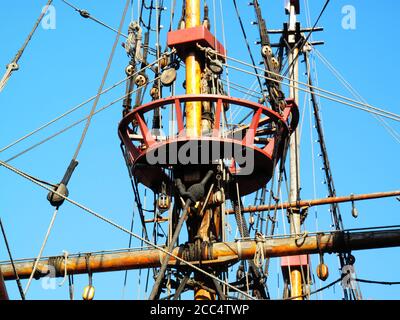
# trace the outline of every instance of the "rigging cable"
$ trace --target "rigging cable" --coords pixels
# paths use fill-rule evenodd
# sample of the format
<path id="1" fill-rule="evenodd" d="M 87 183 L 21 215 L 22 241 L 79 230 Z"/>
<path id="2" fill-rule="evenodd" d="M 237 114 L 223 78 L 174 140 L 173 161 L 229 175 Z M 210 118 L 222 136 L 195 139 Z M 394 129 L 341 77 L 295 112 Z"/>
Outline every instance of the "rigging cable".
<path id="1" fill-rule="evenodd" d="M 360 94 L 357 90 L 352 87 L 352 86 L 334 66 L 328 61 L 326 57 L 323 56 L 321 52 L 320 52 L 314 47 L 314 51 L 316 54 L 327 67 L 342 84 L 355 98 L 360 100 L 361 101 L 366 104 L 368 104 L 366 100 Z M 373 115 L 378 121 L 380 121 L 383 126 L 394 139 L 399 143 L 400 143 L 400 134 L 393 128 L 383 119 L 379 116 Z"/>
<path id="2" fill-rule="evenodd" d="M 20 68 L 19 67 L 18 63 L 24 52 L 26 48 L 33 36 L 43 18 L 47 12 L 53 1 L 54 0 L 49 0 L 46 5 L 42 10 L 40 15 L 35 24 L 33 28 L 26 39 L 24 43 L 12 61 L 8 66 L 7 64 L 7 68 L 6 72 L 0 82 L 0 91 L 1 93 L 10 78 L 13 72 L 18 70 Z"/>
<path id="3" fill-rule="evenodd" d="M 312 86 L 314 90 L 322 92 L 337 98 L 337 99 L 315 92 L 316 95 L 323 98 L 346 105 L 355 108 L 372 113 L 380 115 L 377 111 L 385 114 L 380 116 L 391 119 L 395 121 L 400 121 L 400 115 L 394 113 L 389 111 L 384 110 L 362 102 L 352 99 L 318 87 Z M 234 69 L 238 71 L 260 77 L 268 80 L 272 80 L 278 83 L 278 80 L 256 73 L 240 68 L 229 65 L 226 63 L 224 63 L 225 66 L 229 66 Z M 217 52 L 212 53 L 224 58 L 244 65 L 244 66 L 253 67 L 251 64 L 245 62 L 238 59 L 221 54 Z M 268 73 L 271 75 L 277 75 L 286 80 L 291 80 L 289 77 L 283 76 L 271 71 L 265 70 L 259 67 L 255 67 L 257 69 Z M 282 82 L 283 85 L 295 88 L 307 93 L 310 93 L 310 91 L 306 89 L 302 88 L 298 86 L 292 85 Z M 293 80 L 293 82 L 308 88 L 310 88 L 310 85 L 304 82 Z M 343 98 L 344 101 L 338 100 Z M 348 101 L 352 103 L 345 102 Z"/>
<path id="4" fill-rule="evenodd" d="M 32 280 L 36 273 L 38 265 L 42 256 L 43 252 L 48 240 L 49 236 L 54 225 L 55 220 L 58 213 L 58 206 L 54 211 L 44 239 L 38 255 L 36 259 L 30 276 L 27 284 L 24 291 L 24 295 L 26 296 L 29 290 Z"/>
<path id="5" fill-rule="evenodd" d="M 330 2 L 330 0 L 327 0 L 324 5 L 321 11 L 312 28 L 305 39 L 303 40 L 305 41 L 301 41 L 301 45 L 296 56 L 288 67 L 284 73 L 285 77 L 291 69 L 295 61 L 297 61 L 301 53 L 303 48 L 308 41 L 312 35 L 316 27 L 323 15 L 327 7 Z M 296 47 L 300 44 L 298 42 L 295 47 Z M 294 49 L 295 48 L 291 49 L 294 50 Z"/>
<path id="6" fill-rule="evenodd" d="M 118 44 L 121 32 L 129 6 L 131 0 L 127 0 L 125 6 L 120 23 L 117 35 L 112 48 L 107 65 L 106 69 L 103 76 L 98 92 L 88 118 L 84 129 L 74 155 L 73 156 L 73 160 L 76 161 L 83 143 L 87 134 L 87 132 L 91 123 L 91 120 L 96 109 L 102 91 L 110 69 L 114 56 L 116 48 Z"/>
<path id="7" fill-rule="evenodd" d="M 3 237 L 5 244 L 9 257 L 15 276 L 19 292 L 22 300 L 25 300 L 25 296 L 20 279 L 16 269 L 12 254 L 10 248 L 9 244 L 1 218 L 0 219 L 0 226 Z"/>
<path id="8" fill-rule="evenodd" d="M 252 62 L 255 73 L 257 77 L 258 82 L 260 87 L 261 92 L 263 92 L 263 88 L 256 66 L 255 60 L 250 47 L 245 29 L 244 28 L 243 22 L 238 9 L 237 5 L 236 0 L 233 0 L 233 5 L 234 3 L 235 10 L 241 29 L 246 45 L 249 54 Z"/>
<path id="9" fill-rule="evenodd" d="M 41 145 L 51 140 L 61 134 L 64 133 L 88 119 L 88 116 L 85 117 L 62 129 L 33 145 L 16 154 L 5 161 L 7 163 L 32 150 Z M 94 116 L 103 111 L 107 109 L 117 103 L 126 98 L 127 94 L 123 96 L 122 96 L 106 105 L 96 111 L 93 115 Z M 50 185 L 54 187 L 56 187 L 55 185 L 48 183 L 37 178 L 30 176 L 34 179 L 45 184 Z M 138 87 L 138 88 L 129 93 L 134 93 L 138 91 L 141 87 Z M 149 82 L 150 83 L 152 82 L 157 79 L 154 79 Z"/>
<path id="10" fill-rule="evenodd" d="M 53 190 L 45 185 L 32 179 L 25 173 L 1 160 L 0 161 L 0 165 L 6 168 L 16 174 L 46 190 L 54 193 L 58 196 L 70 203 L 78 207 L 86 212 L 121 231 L 126 233 L 142 241 L 151 247 L 164 253 L 172 258 L 173 258 L 185 265 L 205 275 L 210 278 L 215 280 L 240 293 L 252 300 L 254 300 L 254 298 L 246 293 L 224 281 L 219 278 L 188 261 L 174 254 L 169 252 L 165 249 L 143 238 L 136 234 L 129 231 L 129 230 L 106 217 L 83 205 L 63 194 Z"/>

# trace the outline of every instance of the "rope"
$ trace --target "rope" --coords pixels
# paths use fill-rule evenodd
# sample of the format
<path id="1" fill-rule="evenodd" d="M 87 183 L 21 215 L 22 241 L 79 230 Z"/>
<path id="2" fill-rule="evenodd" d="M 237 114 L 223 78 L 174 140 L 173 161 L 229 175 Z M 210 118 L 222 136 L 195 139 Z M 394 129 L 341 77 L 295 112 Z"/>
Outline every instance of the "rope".
<path id="1" fill-rule="evenodd" d="M 302 298 L 313 295 L 320 292 L 325 290 L 329 288 L 342 281 L 342 278 L 340 278 L 336 280 L 325 286 L 321 288 L 306 294 L 301 295 L 299 296 L 291 297 L 283 299 L 284 300 L 292 300 L 300 298 Z"/>
<path id="2" fill-rule="evenodd" d="M 114 32 L 119 34 L 125 38 L 128 38 L 128 36 L 122 33 L 116 29 L 112 27 L 100 20 L 91 15 L 88 11 L 80 9 L 72 4 L 65 0 L 60 0 L 63 2 L 68 6 L 70 7 L 80 14 L 82 18 L 90 19 L 95 22 L 101 25 Z"/>
<path id="3" fill-rule="evenodd" d="M 64 257 L 64 277 L 61 283 L 57 284 L 61 287 L 62 287 L 68 278 L 67 266 L 68 264 L 68 258 L 69 254 L 68 251 L 63 251 Z"/>
<path id="4" fill-rule="evenodd" d="M 387 115 L 380 115 L 396 121 L 400 121 L 400 115 L 361 102 L 341 95 L 335 93 L 321 88 L 320 87 L 312 86 L 313 89 L 330 95 L 337 98 L 342 99 L 361 106 L 386 114 Z M 288 77 L 279 74 L 268 70 L 264 70 L 258 67 L 255 67 L 256 69 L 264 71 L 271 75 L 278 76 L 282 78 L 304 86 L 311 89 L 310 85 L 302 81 L 292 80 Z M 232 68 L 238 71 L 260 77 L 265 79 L 274 81 L 278 82 L 280 81 L 269 77 L 252 72 L 236 67 L 234 67 L 225 63 L 224 65 Z M 348 104 L 340 100 L 336 100 L 316 92 L 315 94 L 319 96 L 335 102 L 337 102 L 366 111 L 377 114 L 378 113 L 367 110 L 361 108 L 352 104 Z M 235 58 L 223 55 L 217 52 L 213 52 L 213 54 L 216 54 L 224 58 L 241 64 L 247 66 L 254 67 L 250 64 Z M 310 91 L 303 88 L 285 83 L 281 83 L 286 86 L 295 88 L 305 92 L 310 93 Z"/>
<path id="5" fill-rule="evenodd" d="M 49 0 L 46 5 L 42 10 L 42 11 L 33 28 L 27 37 L 24 43 L 20 49 L 17 53 L 13 60 L 7 67 L 6 73 L 5 74 L 0 82 L 0 92 L 2 91 L 7 83 L 13 72 L 19 69 L 18 62 L 22 56 L 27 46 L 31 40 L 34 34 L 38 27 L 53 1 L 54 0 Z"/>
<path id="6" fill-rule="evenodd" d="M 370 284 L 388 285 L 390 286 L 393 285 L 400 285 L 400 281 L 398 282 L 379 281 L 373 280 L 368 280 L 362 279 L 356 278 L 358 279 L 352 279 L 358 282 Z"/>
<path id="7" fill-rule="evenodd" d="M 251 50 L 244 27 L 237 5 L 236 0 L 233 0 L 233 5 L 234 3 L 235 10 L 242 32 L 246 45 L 248 51 L 252 62 L 255 73 L 257 77 L 258 82 L 260 87 L 261 92 L 263 91 L 263 87 L 257 69 L 254 57 Z"/>
<path id="8" fill-rule="evenodd" d="M 250 299 L 254 300 L 254 298 L 246 293 L 213 275 L 191 263 L 174 254 L 169 252 L 162 247 L 158 246 L 151 242 L 121 226 L 91 209 L 60 193 L 50 188 L 43 184 L 32 179 L 25 173 L 1 160 L 0 159 L 0 164 L 9 170 L 22 177 L 28 180 L 42 188 L 48 191 L 50 191 L 59 196 L 65 200 L 106 223 L 128 234 L 145 243 L 151 247 L 162 252 L 193 269 L 211 278 L 244 295 Z"/>
<path id="9" fill-rule="evenodd" d="M 27 284 L 24 291 L 24 295 L 26 296 L 30 287 L 32 281 L 37 269 L 38 265 L 47 242 L 51 231 L 53 227 L 58 211 L 58 206 L 54 211 L 53 215 L 52 217 L 48 228 L 44 239 L 38 255 L 35 261 L 34 266 L 33 268 Z M 53 191 L 50 187 L 49 189 L 48 187 L 49 191 Z"/>
<path id="10" fill-rule="evenodd" d="M 390 112 L 377 108 L 370 106 L 362 107 L 362 103 L 356 101 L 358 105 L 351 103 L 346 102 L 320 93 L 314 92 L 314 94 L 331 101 L 346 105 L 351 107 L 357 109 L 381 116 L 392 120 L 400 122 L 400 115 L 394 114 Z M 311 91 L 297 86 L 282 82 L 283 85 L 294 88 L 307 93 L 311 93 Z M 256 75 L 254 73 L 231 65 L 230 64 L 230 68 L 252 75 Z M 278 80 L 268 77 L 262 75 L 258 75 L 261 77 L 270 80 L 278 82 Z M 335 94 L 328 91 L 332 96 L 339 96 Z M 317 90 L 322 91 L 326 91 L 319 88 L 316 88 Z M 348 98 L 342 97 L 347 100 L 352 100 Z M 296 80 L 292 82 L 297 82 Z M 229 66 L 226 63 L 225 65 Z M 372 111 L 377 110 L 379 111 Z"/>
<path id="11" fill-rule="evenodd" d="M 17 284 L 20 295 L 22 300 L 25 300 L 25 294 L 24 294 L 20 279 L 16 269 L 15 265 L 11 252 L 9 244 L 5 231 L 1 218 L 0 219 L 0 226 L 4 240 L 5 244 L 10 260 L 16 279 Z"/>
<path id="12" fill-rule="evenodd" d="M 328 68 L 338 80 L 353 96 L 361 101 L 366 104 L 367 104 L 367 102 L 352 86 L 334 66 L 328 61 L 326 57 L 325 57 L 315 48 L 313 48 L 315 53 Z M 399 143 L 400 143 L 400 134 L 393 128 L 383 119 L 379 116 L 373 115 L 378 121 L 380 121 L 383 126 L 394 139 Z"/>
<path id="13" fill-rule="evenodd" d="M 287 74 L 292 67 L 294 63 L 298 60 L 300 54 L 305 44 L 307 44 L 307 43 L 315 29 L 320 20 L 324 13 L 330 1 L 331 0 L 327 0 L 324 5 L 320 13 L 311 30 L 308 34 L 304 41 L 303 41 L 301 46 L 298 51 L 296 56 L 288 67 L 287 69 L 284 73 L 284 75 L 288 75 Z M 295 48 L 291 49 L 294 50 L 298 45 L 297 43 L 295 47 Z"/>
<path id="14" fill-rule="evenodd" d="M 130 0 L 126 0 L 125 8 L 124 9 L 120 23 L 117 36 L 116 36 L 106 68 L 96 97 L 88 118 L 84 129 L 72 160 L 76 160 L 78 156 L 90 125 L 91 124 L 91 120 L 96 109 L 102 91 L 110 69 L 119 40 L 121 31 L 123 27 L 126 15 L 130 4 Z"/>
<path id="15" fill-rule="evenodd" d="M 50 121 L 18 139 L 4 147 L 0 149 L 0 153 L 1 153 L 21 142 L 33 135 L 44 129 L 68 115 L 79 109 L 88 103 L 94 100 L 98 96 L 94 94 L 94 96 L 79 104 Z M 119 81 L 108 88 L 102 91 L 101 94 L 104 94 L 108 92 L 124 82 L 125 82 L 133 77 L 149 68 L 151 68 L 154 64 L 158 63 L 158 59 L 151 63 L 141 69 L 131 76 Z M 176 51 L 173 50 L 169 53 L 171 54 Z M 137 90 L 128 93 L 131 94 L 137 91 Z M 122 97 L 124 98 L 129 95 L 127 94 Z M 117 102 L 121 100 L 120 98 Z M 87 119 L 87 117 L 83 119 Z"/>

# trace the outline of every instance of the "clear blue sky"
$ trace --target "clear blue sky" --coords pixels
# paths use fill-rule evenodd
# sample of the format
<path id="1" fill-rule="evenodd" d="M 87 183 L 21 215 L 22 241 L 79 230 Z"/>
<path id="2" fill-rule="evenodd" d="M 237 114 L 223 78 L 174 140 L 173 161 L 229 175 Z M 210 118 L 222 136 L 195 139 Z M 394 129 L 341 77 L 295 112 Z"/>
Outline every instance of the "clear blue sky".
<path id="1" fill-rule="evenodd" d="M 4 91 L 0 95 L 0 147 L 4 146 L 96 93 L 114 40 L 114 34 L 89 20 L 85 20 L 60 1 L 55 0 L 56 16 L 56 30 L 46 30 L 39 28 L 20 62 L 20 70 L 15 72 Z M 398 64 L 397 17 L 400 6 L 399 1 L 389 0 L 379 1 L 337 0 L 331 2 L 320 23 L 326 31 L 314 35 L 314 39 L 327 42 L 319 50 L 371 104 L 399 114 L 398 89 Z M 370 114 L 322 100 L 322 109 L 325 133 L 338 194 L 365 193 L 399 189 L 398 159 L 400 155 L 398 144 Z M 121 103 L 95 117 L 79 158 L 80 164 L 70 184 L 70 197 L 80 202 L 129 228 L 133 205 L 133 196 L 127 172 L 120 152 L 117 126 L 121 116 Z M 7 230 L 14 258 L 33 257 L 37 255 L 53 211 L 46 199 L 46 192 L 1 167 L 0 214 Z M 127 247 L 128 236 L 66 202 L 61 209 L 44 254 L 59 255 L 64 250 L 74 253 Z M 12 164 L 25 171 L 49 181 L 59 182 L 71 158 L 83 126 L 78 126 L 53 140 L 18 158 Z M 0 13 L 0 66 L 9 63 L 29 32 L 45 1 L 2 1 Z M 355 252 L 357 273 L 360 278 L 391 281 L 399 281 L 398 270 L 400 248 Z M 353 220 L 349 204 L 341 206 L 345 227 L 351 228 L 398 224 L 399 203 L 394 198 L 357 204 L 361 216 Z M 228 55 L 250 62 L 242 39 L 231 1 L 223 0 Z M 312 170 L 309 114 L 307 105 L 302 132 L 302 198 L 314 198 Z M 125 1 L 96 1 L 74 0 L 74 4 L 117 28 Z M 122 299 L 123 273 L 95 274 L 96 299 Z M 0 154 L 0 159 L 5 160 L 87 114 L 91 104 L 62 121 L 18 145 Z M 260 0 L 269 28 L 280 28 L 287 18 L 283 11 L 283 1 Z M 400 299 L 399 287 L 384 287 L 373 285 L 360 285 L 365 299 Z M 28 298 L 37 299 L 68 299 L 68 285 L 53 290 L 43 290 L 41 281 L 33 282 Z M 317 58 L 319 84 L 322 88 L 342 94 L 349 95 Z M 124 69 L 128 61 L 123 49 L 119 46 L 106 85 L 110 85 L 124 78 Z M 257 40 L 256 28 L 251 26 L 254 16 L 246 1 L 238 1 L 251 44 Z M 130 273 L 125 297 L 129 299 L 143 298 L 145 276 L 142 276 L 141 292 L 137 291 L 138 276 L 135 271 Z M 342 8 L 346 4 L 356 8 L 357 22 L 356 30 L 343 30 L 342 25 Z M 322 182 L 321 160 L 316 156 L 316 196 L 325 197 L 327 192 Z M 322 207 L 317 209 L 319 230 L 330 230 L 329 208 Z M 270 289 L 273 297 L 277 297 L 277 261 L 272 260 Z M 100 107 L 124 94 L 124 89 L 122 85 L 100 100 Z M 329 280 L 334 281 L 338 276 L 338 265 L 335 256 L 326 257 L 331 273 Z M 311 0 L 311 19 L 313 23 L 326 0 Z M 75 281 L 76 297 L 80 298 L 82 289 L 87 283 L 87 276 L 76 276 Z M 337 286 L 323 293 L 324 298 L 341 299 L 341 288 Z M 232 72 L 232 79 L 249 88 L 254 80 Z M 311 210 L 307 224 L 307 230 L 315 231 L 315 211 Z M 12 298 L 19 298 L 15 283 L 9 281 L 8 288 Z M 8 260 L 3 242 L 0 240 L 0 260 Z M 221 39 L 221 21 L 217 19 L 217 35 Z M 389 124 L 399 132 L 400 125 L 388 119 Z M 165 14 L 163 24 L 167 29 L 169 16 Z M 303 6 L 301 21 L 306 24 L 304 5 Z M 258 55 L 259 49 L 253 44 L 252 51 Z M 317 143 L 313 143 L 316 155 L 319 151 Z M 181 16 L 179 0 L 177 17 Z M 284 233 L 281 222 L 278 233 Z M 314 270 L 318 260 L 313 259 Z M 123 32 L 127 33 L 128 20 Z M 164 5 L 170 9 L 169 0 Z M 150 196 L 146 204 L 151 204 Z"/>

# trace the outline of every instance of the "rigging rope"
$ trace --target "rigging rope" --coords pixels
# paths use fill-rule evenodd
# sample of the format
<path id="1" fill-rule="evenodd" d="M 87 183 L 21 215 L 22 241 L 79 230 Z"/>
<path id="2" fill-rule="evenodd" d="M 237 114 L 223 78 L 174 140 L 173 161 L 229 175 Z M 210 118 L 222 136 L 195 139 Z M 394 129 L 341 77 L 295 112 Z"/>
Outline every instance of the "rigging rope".
<path id="1" fill-rule="evenodd" d="M 224 281 L 195 265 L 174 254 L 169 252 L 162 247 L 158 246 L 151 242 L 136 234 L 129 231 L 129 230 L 113 221 L 105 217 L 91 209 L 60 193 L 55 191 L 43 184 L 32 179 L 26 174 L 20 170 L 12 166 L 1 160 L 0 159 L 0 164 L 9 170 L 33 183 L 42 188 L 53 193 L 67 201 L 72 204 L 80 208 L 86 212 L 108 224 L 142 241 L 151 247 L 162 252 L 171 257 L 193 269 L 211 278 L 244 295 L 250 299 L 254 300 L 254 298 L 246 293 Z"/>
<path id="2" fill-rule="evenodd" d="M 341 95 L 335 93 L 321 88 L 320 87 L 312 86 L 313 89 L 330 95 L 337 98 L 345 100 L 343 101 L 326 96 L 316 92 L 315 94 L 323 98 L 346 105 L 369 112 L 380 115 L 377 112 L 384 113 L 381 116 L 397 121 L 400 121 L 400 115 L 373 106 Z M 236 67 L 224 63 L 224 65 L 232 68 L 238 71 L 260 77 L 268 80 L 272 80 L 278 83 L 278 80 L 246 70 Z M 251 64 L 245 62 L 238 59 L 221 54 L 217 52 L 212 53 L 215 54 L 228 60 L 230 60 L 249 67 L 255 67 L 251 65 Z M 271 71 L 265 70 L 259 67 L 254 68 L 264 71 L 272 75 L 279 76 L 284 79 L 291 80 L 289 77 L 283 76 Z M 309 90 L 282 82 L 282 84 L 286 86 L 295 88 L 307 93 L 310 93 L 310 90 Z M 310 85 L 304 82 L 293 80 L 293 82 L 306 87 L 310 89 Z M 354 104 L 350 104 L 344 101 L 348 101 Z M 365 110 L 367 108 L 372 110 Z M 353 105 L 358 104 L 359 106 Z M 361 106 L 365 108 L 358 107 Z M 374 109 L 376 112 L 373 112 Z"/>
<path id="3" fill-rule="evenodd" d="M 85 117 L 75 122 L 61 130 L 53 134 L 37 143 L 26 149 L 16 154 L 5 161 L 7 163 L 30 151 L 43 144 L 51 140 L 61 134 L 64 133 L 69 130 L 88 119 L 88 116 Z M 141 87 L 138 87 L 138 88 L 123 96 L 122 96 L 106 105 L 96 111 L 93 115 L 94 116 L 126 98 L 127 95 L 133 93 L 137 92 Z M 33 177 L 36 180 L 49 185 L 56 187 L 56 186 L 40 180 L 40 179 Z M 157 79 L 157 78 L 152 80 L 148 83 L 150 83 Z"/>
<path id="4" fill-rule="evenodd" d="M 0 226 L 3 237 L 5 244 L 9 257 L 11 263 L 16 279 L 18 289 L 22 300 L 25 300 L 25 296 L 21 283 L 19 276 L 17 272 L 13 258 L 9 244 L 1 218 L 0 219 Z"/>
<path id="5" fill-rule="evenodd" d="M 24 52 L 27 46 L 31 40 L 40 23 L 47 12 L 53 1 L 54 0 L 49 0 L 46 5 L 42 10 L 40 15 L 35 24 L 33 28 L 27 37 L 24 43 L 20 49 L 17 53 L 13 60 L 7 67 L 6 73 L 4 75 L 0 82 L 0 91 L 1 93 L 10 78 L 13 72 L 18 70 L 19 68 L 18 63 Z"/>
<path id="6" fill-rule="evenodd" d="M 107 65 L 106 69 L 103 76 L 98 92 L 88 118 L 84 129 L 72 160 L 76 160 L 78 156 L 90 125 L 91 124 L 91 120 L 95 111 L 102 92 L 114 57 L 115 51 L 119 41 L 120 36 L 128 9 L 129 8 L 130 0 L 126 0 L 125 8 L 124 9 L 120 23 L 117 36 L 116 36 Z"/>
<path id="7" fill-rule="evenodd" d="M 58 212 L 58 206 L 54 211 L 48 228 L 44 239 L 38 255 L 35 261 L 34 266 L 33 268 L 27 284 L 24 291 L 24 295 L 26 296 L 30 287 L 32 281 L 35 274 L 43 252 L 48 240 L 49 236 L 54 225 L 55 220 Z M 51 190 L 53 189 L 48 188 Z"/>
<path id="8" fill-rule="evenodd" d="M 320 20 L 324 13 L 327 7 L 330 2 L 330 0 L 327 0 L 324 5 L 320 13 L 313 26 L 311 30 L 308 34 L 304 41 L 301 41 L 301 45 L 298 52 L 296 56 L 288 67 L 284 74 L 286 76 L 293 65 L 298 59 L 300 54 L 301 54 L 303 48 L 307 43 L 315 29 Z M 295 47 L 296 47 L 300 44 L 298 42 Z M 294 50 L 295 48 L 291 49 Z"/>

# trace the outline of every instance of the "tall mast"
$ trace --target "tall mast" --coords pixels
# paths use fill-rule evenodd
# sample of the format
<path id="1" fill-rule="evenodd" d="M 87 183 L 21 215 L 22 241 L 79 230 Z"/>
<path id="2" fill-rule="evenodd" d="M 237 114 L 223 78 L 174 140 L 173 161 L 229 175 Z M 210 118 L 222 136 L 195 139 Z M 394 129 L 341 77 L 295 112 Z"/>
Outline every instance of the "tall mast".
<path id="1" fill-rule="evenodd" d="M 296 30 L 297 16 L 299 8 L 299 2 L 297 1 L 289 1 L 287 9 L 289 14 L 288 37 L 288 59 L 289 67 L 290 89 L 290 96 L 298 106 L 299 99 L 297 86 L 299 65 L 298 61 L 299 53 L 299 48 L 297 44 Z M 300 200 L 300 159 L 299 155 L 300 151 L 299 126 L 290 138 L 290 187 L 289 202 L 296 202 Z M 302 284 L 302 276 L 301 267 L 291 265 L 289 272 L 290 273 L 291 297 L 298 297 L 303 295 Z M 300 211 L 295 209 L 296 210 L 289 210 L 290 224 L 290 230 L 292 235 L 299 235 L 301 230 L 301 222 Z M 297 298 L 300 300 L 303 298 Z"/>
<path id="2" fill-rule="evenodd" d="M 201 94 L 201 67 L 200 60 L 196 52 L 193 50 L 188 53 L 185 60 L 186 66 L 186 94 Z M 186 125 L 187 135 L 190 137 L 197 137 L 201 135 L 201 102 L 196 101 L 194 102 L 187 102 L 186 107 Z M 186 0 L 186 29 L 201 26 L 200 9 L 200 0 Z"/>

